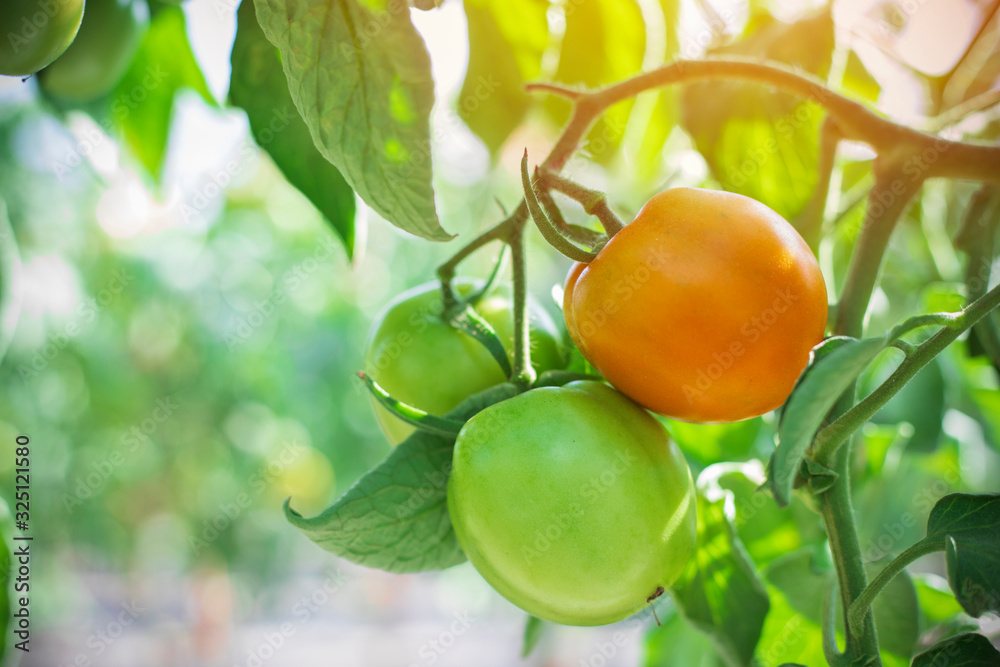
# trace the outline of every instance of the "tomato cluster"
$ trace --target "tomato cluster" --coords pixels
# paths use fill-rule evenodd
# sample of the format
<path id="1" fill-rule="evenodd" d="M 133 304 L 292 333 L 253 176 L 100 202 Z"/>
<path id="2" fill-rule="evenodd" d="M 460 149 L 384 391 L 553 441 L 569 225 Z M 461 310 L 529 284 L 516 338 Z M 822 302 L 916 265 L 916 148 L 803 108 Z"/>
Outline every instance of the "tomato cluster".
<path id="1" fill-rule="evenodd" d="M 89 102 L 109 93 L 123 76 L 138 48 L 149 21 L 150 11 L 146 0 L 26 0 L 25 0 L 3 0 L 0 4 L 0 24 L 4 27 L 5 37 L 0 43 L 0 75 L 28 76 L 38 73 L 40 88 L 53 97 L 73 103 Z"/>
<path id="2" fill-rule="evenodd" d="M 697 422 L 737 421 L 775 409 L 785 401 L 816 343 L 823 338 L 827 314 L 826 289 L 815 257 L 791 226 L 775 212 L 748 197 L 722 192 L 677 187 L 651 198 L 632 223 L 614 234 L 591 262 L 574 264 L 564 288 L 564 317 L 572 342 L 609 384 L 590 380 L 533 388 L 482 410 L 464 424 L 457 436 L 448 486 L 448 509 L 456 535 L 470 561 L 497 592 L 535 616 L 574 626 L 612 623 L 634 613 L 678 580 L 696 546 L 696 504 L 689 466 L 662 424 L 647 411 Z M 399 401 L 433 414 L 444 415 L 463 399 L 507 379 L 485 346 L 446 322 L 439 285 L 429 284 L 402 295 L 383 312 L 373 329 L 366 358 L 367 374 Z M 537 373 L 566 365 L 554 324 L 537 304 L 529 304 L 531 357 Z M 509 350 L 514 339 L 510 295 L 498 292 L 475 305 Z M 389 441 L 398 445 L 414 429 L 378 404 L 377 417 Z M 458 283 L 460 299 L 474 291 L 471 283 Z"/>

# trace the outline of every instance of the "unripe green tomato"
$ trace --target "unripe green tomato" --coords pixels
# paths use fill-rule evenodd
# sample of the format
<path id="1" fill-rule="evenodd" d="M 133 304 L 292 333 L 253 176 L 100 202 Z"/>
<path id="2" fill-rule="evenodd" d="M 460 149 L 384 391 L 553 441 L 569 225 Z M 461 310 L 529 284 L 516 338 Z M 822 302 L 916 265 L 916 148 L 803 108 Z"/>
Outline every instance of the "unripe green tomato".
<path id="1" fill-rule="evenodd" d="M 392 301 L 374 323 L 367 347 L 365 362 L 365 372 L 395 399 L 432 414 L 443 415 L 469 396 L 507 380 L 500 367 L 483 345 L 468 335 L 451 327 L 441 319 L 442 306 L 440 282 L 431 282 L 405 292 Z M 538 372 L 563 368 L 566 362 L 560 334 L 552 319 L 540 305 L 528 300 L 532 367 Z M 482 299 L 474 308 L 494 329 L 507 350 L 512 362 L 513 336 L 512 301 L 507 290 L 500 288 Z M 413 428 L 373 400 L 379 425 L 391 444 L 397 445 L 413 432 Z M 464 280 L 453 283 L 460 294 L 467 296 L 477 285 Z"/>
<path id="2" fill-rule="evenodd" d="M 138 48 L 149 22 L 149 11 L 146 0 L 87 0 L 87 10 L 77 38 L 61 57 L 39 74 L 40 84 L 49 94 L 71 101 L 83 102 L 95 99 L 111 91 L 123 75 Z"/>
<path id="3" fill-rule="evenodd" d="M 641 407 L 605 384 L 588 381 L 535 389 L 482 410 L 465 424 L 457 439 L 448 487 L 448 507 L 455 532 L 468 558 L 488 583 L 513 603 L 534 616 L 569 625 L 599 625 L 618 621 L 641 609 L 649 599 L 674 583 L 694 553 L 696 541 L 696 501 L 688 465 L 662 425 Z"/>
<path id="4" fill-rule="evenodd" d="M 73 41 L 80 26 L 84 10 L 84 0 L 0 0 L 0 74 L 11 76 L 29 76 L 46 66 L 62 54 Z"/>

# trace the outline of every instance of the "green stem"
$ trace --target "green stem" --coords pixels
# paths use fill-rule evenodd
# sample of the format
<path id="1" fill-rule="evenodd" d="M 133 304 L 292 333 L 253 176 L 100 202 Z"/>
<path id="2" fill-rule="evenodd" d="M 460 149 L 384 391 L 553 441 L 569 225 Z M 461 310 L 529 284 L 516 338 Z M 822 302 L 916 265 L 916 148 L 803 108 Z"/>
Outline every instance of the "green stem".
<path id="1" fill-rule="evenodd" d="M 840 296 L 834 334 L 860 337 L 864 324 L 864 319 L 889 239 L 898 219 L 920 186 L 919 182 L 903 181 L 901 165 L 897 160 L 888 164 L 880 157 L 875 166 L 876 182 L 869 200 L 866 218 L 853 253 L 844 286 Z M 841 603 L 845 616 L 853 600 L 868 586 L 850 494 L 850 472 L 851 448 L 849 444 L 836 450 L 828 459 L 818 460 L 836 473 L 836 480 L 830 488 L 817 495 L 838 578 Z M 847 629 L 845 653 L 850 661 L 862 659 L 880 664 L 877 635 L 873 619 L 869 616 L 858 629 Z M 855 403 L 855 388 L 853 384 L 839 400 L 831 414 L 835 417 L 849 411 Z M 843 135 L 847 137 L 851 134 L 840 124 Z"/>
<path id="2" fill-rule="evenodd" d="M 624 224 L 610 208 L 605 194 L 578 184 L 553 172 L 543 171 L 539 173 L 540 183 L 540 190 L 549 188 L 559 191 L 580 203 L 588 214 L 597 216 L 609 237 L 624 228 Z"/>
<path id="3" fill-rule="evenodd" d="M 442 284 L 443 313 L 447 313 L 454 307 L 458 300 L 458 296 L 453 288 L 452 283 L 458 265 L 466 258 L 477 250 L 493 241 L 505 239 L 509 234 L 509 229 L 517 211 L 512 215 L 472 240 L 447 261 L 438 267 L 437 273 Z"/>
<path id="4" fill-rule="evenodd" d="M 849 436 L 866 423 L 926 365 L 963 333 L 1000 305 L 1000 284 L 949 319 L 952 324 L 943 328 L 913 350 L 884 382 L 867 396 L 818 433 L 814 441 L 812 458 L 821 464 L 828 465 Z"/>
<path id="5" fill-rule="evenodd" d="M 823 522 L 827 533 L 839 584 L 841 604 L 846 613 L 853 601 L 867 587 L 867 579 L 850 496 L 850 447 L 843 447 L 836 454 L 829 467 L 838 475 L 833 485 L 817 497 L 820 503 Z M 853 632 L 849 627 L 846 633 L 845 654 L 852 660 L 862 658 L 879 660 L 878 642 L 873 619 L 868 617 L 859 630 Z M 842 397 L 840 406 L 853 404 L 853 389 Z"/>
<path id="6" fill-rule="evenodd" d="M 438 435 L 451 438 L 456 437 L 464 424 L 463 422 L 437 416 L 396 400 L 369 376 L 363 372 L 356 373 L 364 382 L 374 398 L 397 418 L 422 430 Z"/>
<path id="7" fill-rule="evenodd" d="M 586 251 L 576 246 L 557 229 L 548 218 L 540 206 L 528 173 L 527 164 L 527 151 L 525 151 L 521 164 L 521 175 L 526 204 L 531 216 L 545 239 L 551 246 L 565 256 L 575 261 L 588 263 L 596 257 L 596 253 Z"/>
<path id="8" fill-rule="evenodd" d="M 529 389 L 537 378 L 530 357 L 530 337 L 529 320 L 527 312 L 527 272 L 525 255 L 524 218 L 522 217 L 519 224 L 514 225 L 508 238 L 512 256 L 513 277 L 514 343 L 514 361 L 512 370 L 511 381 L 522 391 Z"/>
<path id="9" fill-rule="evenodd" d="M 573 243 L 587 246 L 595 252 L 607 242 L 607 235 L 594 230 L 567 222 L 552 197 L 550 191 L 544 188 L 539 188 L 535 193 L 537 199 L 554 227 Z"/>
<path id="10" fill-rule="evenodd" d="M 943 312 L 941 313 L 934 313 L 924 314 L 912 317 L 906 320 L 895 327 L 887 334 L 887 339 L 894 342 L 899 339 L 904 335 L 918 328 L 938 325 L 940 326 L 951 327 L 961 326 L 962 320 L 962 313 L 951 313 Z"/>
<path id="11" fill-rule="evenodd" d="M 967 253 L 968 259 L 965 274 L 968 301 L 973 302 L 985 293 L 990 283 L 995 249 L 997 227 L 1000 220 L 1000 188 L 984 184 L 973 196 L 962 225 L 955 238 L 955 247 Z M 1000 368 L 1000 335 L 988 320 L 979 322 L 973 329 L 987 356 Z"/>
<path id="12" fill-rule="evenodd" d="M 864 621 L 875 598 L 891 581 L 896 575 L 917 559 L 930 553 L 943 550 L 944 546 L 943 541 L 932 541 L 922 540 L 901 553 L 895 558 L 873 579 L 852 604 L 847 615 L 848 624 L 856 633 Z"/>
<path id="13" fill-rule="evenodd" d="M 667 85 L 711 79 L 728 79 L 756 81 L 810 99 L 826 108 L 837 124 L 844 139 L 869 144 L 879 155 L 891 153 L 901 147 L 909 148 L 907 167 L 922 178 L 945 177 L 1000 183 L 1000 147 L 995 144 L 977 144 L 949 140 L 899 124 L 879 115 L 862 104 L 830 90 L 817 78 L 797 73 L 787 66 L 754 60 L 730 57 L 690 61 L 678 61 L 594 92 L 585 93 L 549 84 L 528 84 L 527 90 L 541 90 L 573 98 L 576 106 L 569 126 L 574 125 L 578 119 L 587 119 L 586 130 L 591 120 L 610 105 L 634 97 L 644 91 Z M 580 137 L 564 134 L 543 166 L 558 170 L 575 148 Z"/>
<path id="14" fill-rule="evenodd" d="M 838 650 L 835 631 L 835 610 L 836 604 L 835 593 L 837 580 L 835 576 L 829 576 L 824 592 L 823 606 L 821 614 L 821 624 L 822 640 L 824 655 L 830 667 L 839 667 L 845 663 L 845 655 Z"/>
<path id="15" fill-rule="evenodd" d="M 824 215 L 826 210 L 835 163 L 836 152 L 841 138 L 839 130 L 835 122 L 828 115 L 821 128 L 818 171 L 819 178 L 812 195 L 806 207 L 798 219 L 796 228 L 815 254 L 821 240 Z"/>
<path id="16" fill-rule="evenodd" d="M 884 165 L 876 161 L 876 182 L 870 194 L 865 219 L 851 261 L 839 301 L 834 332 L 858 338 L 863 334 L 864 320 L 880 269 L 883 256 L 895 225 L 915 194 L 919 191 L 922 181 L 903 178 L 903 166 L 896 164 Z"/>

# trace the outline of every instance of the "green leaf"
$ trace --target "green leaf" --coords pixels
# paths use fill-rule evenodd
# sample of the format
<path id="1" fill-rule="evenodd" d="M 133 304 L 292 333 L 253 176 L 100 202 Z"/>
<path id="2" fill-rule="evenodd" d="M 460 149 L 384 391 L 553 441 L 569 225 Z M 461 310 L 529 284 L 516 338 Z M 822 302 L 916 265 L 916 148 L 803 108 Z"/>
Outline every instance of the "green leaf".
<path id="1" fill-rule="evenodd" d="M 429 57 L 421 37 L 411 23 L 407 3 L 395 0 L 256 0 L 257 16 L 265 35 L 280 50 L 291 97 L 306 123 L 317 148 L 339 171 L 366 203 L 395 226 L 426 239 L 442 241 L 452 238 L 438 222 L 432 185 L 429 117 L 434 99 Z"/>
<path id="2" fill-rule="evenodd" d="M 769 481 L 776 500 L 782 507 L 790 501 L 793 486 L 805 453 L 828 413 L 847 388 L 851 385 L 861 372 L 886 346 L 883 337 L 837 343 L 837 347 L 817 360 L 806 369 L 805 374 L 787 402 L 783 412 L 778 434 L 779 443 L 771 459 L 769 469 Z"/>
<path id="3" fill-rule="evenodd" d="M 802 549 L 775 560 L 764 570 L 763 575 L 771 605 L 764 623 L 756 653 L 758 663 L 767 667 L 791 661 L 809 665 L 822 665 L 826 663 L 822 647 L 821 621 L 825 587 L 831 573 L 816 566 L 811 549 Z"/>
<path id="4" fill-rule="evenodd" d="M 717 652 L 730 664 L 746 665 L 752 659 L 769 605 L 767 594 L 755 571 L 754 566 L 734 529 L 731 502 L 727 511 L 727 498 L 704 488 L 699 476 L 698 489 L 698 532 L 696 553 L 672 590 L 675 600 L 687 620 L 710 637 Z"/>
<path id="5" fill-rule="evenodd" d="M 766 666 L 787 662 L 809 665 L 826 665 L 822 642 L 823 605 L 826 592 L 834 574 L 827 564 L 820 563 L 814 550 L 806 548 L 775 560 L 763 571 L 771 604 L 757 651 L 758 662 Z M 880 643 L 882 663 L 886 667 L 905 667 L 909 664 L 919 631 L 916 592 L 906 572 L 893 580 L 876 600 L 874 610 Z M 843 646 L 843 626 L 838 607 L 837 630 L 839 644 Z M 869 575 L 878 571 L 878 566 L 868 565 Z"/>
<path id="6" fill-rule="evenodd" d="M 812 194 L 818 180 L 818 153 L 819 129 L 825 114 L 816 102 L 776 91 L 757 84 L 713 81 L 686 87 L 682 95 L 682 124 L 707 162 L 713 175 L 725 189 L 744 194 L 765 203 L 787 219 L 792 219 L 802 211 Z M 825 77 L 830 67 L 833 44 L 833 23 L 828 9 L 791 24 L 769 21 L 741 41 L 713 50 L 710 55 L 738 55 L 783 62 L 803 71 Z"/>
<path id="7" fill-rule="evenodd" d="M 397 573 L 442 569 L 464 562 L 466 558 L 455 535 L 447 509 L 447 484 L 455 440 L 417 431 L 394 449 L 383 462 L 369 472 L 320 515 L 308 520 L 290 508 L 290 499 L 284 504 L 285 518 L 321 547 L 358 564 Z M 517 392 L 513 385 L 501 384 L 468 398 L 446 416 L 451 419 L 466 420 L 485 407 L 514 396 Z"/>
<path id="8" fill-rule="evenodd" d="M 912 576 L 917 596 L 921 617 L 921 632 L 934 629 L 934 636 L 944 638 L 978 629 L 978 623 L 964 612 L 952 593 L 945 578 L 929 573 L 917 573 Z"/>
<path id="9" fill-rule="evenodd" d="M 355 200 L 353 191 L 335 167 L 322 156 L 314 146 L 308 128 L 295 109 L 282 68 L 278 52 L 264 35 L 257 22 L 253 0 L 243 0 L 238 13 L 238 29 L 231 57 L 232 73 L 229 93 L 231 102 L 246 110 L 252 132 L 258 145 L 266 150 L 291 185 L 297 188 L 322 214 L 342 239 L 350 256 L 354 244 Z"/>
<path id="10" fill-rule="evenodd" d="M 1000 493 L 975 494 L 955 493 L 944 497 L 933 507 L 928 521 L 926 542 L 941 544 L 945 550 L 949 584 L 962 607 L 971 617 L 978 617 L 989 611 L 1000 612 Z"/>
<path id="11" fill-rule="evenodd" d="M 751 453 L 763 422 L 760 418 L 756 418 L 727 424 L 698 424 L 669 419 L 663 420 L 678 446 L 688 455 L 703 465 L 709 465 L 722 461 L 732 461 L 745 460 Z"/>
<path id="12" fill-rule="evenodd" d="M 996 667 L 1000 662 L 1000 653 L 995 649 L 987 638 L 979 634 L 971 633 L 967 633 L 946 639 L 936 644 L 926 651 L 913 658 L 912 667 L 940 667 L 945 665 L 949 667 Z"/>
<path id="13" fill-rule="evenodd" d="M 524 83 L 538 79 L 543 54 L 548 44 L 547 2 L 543 0 L 465 0 L 464 5 L 467 19 L 470 54 L 466 76 L 457 102 L 459 115 L 476 135 L 480 137 L 494 156 L 523 118 L 531 103 L 531 97 L 524 91 Z"/>
<path id="14" fill-rule="evenodd" d="M 522 659 L 529 657 L 536 647 L 545 631 L 546 626 L 546 622 L 539 618 L 529 614 L 525 624 L 521 654 Z"/>
<path id="15" fill-rule="evenodd" d="M 176 93 L 183 88 L 195 90 L 210 106 L 216 104 L 192 51 L 187 36 L 183 11 L 177 7 L 164 7 L 155 15 L 135 57 L 115 90 L 111 111 L 113 117 L 119 122 L 128 145 L 151 174 L 158 176 L 166 153 Z"/>
<path id="16" fill-rule="evenodd" d="M 743 463 L 719 463 L 708 467 L 699 476 L 699 482 L 707 493 L 728 496 L 727 501 L 732 507 L 733 521 L 740 539 L 753 561 L 759 566 L 765 565 L 774 559 L 798 549 L 808 540 L 818 540 L 823 536 L 816 515 L 799 503 L 794 503 L 790 509 L 779 508 L 765 488 L 766 478 L 764 469 L 759 461 L 754 460 Z"/>
<path id="17" fill-rule="evenodd" d="M 896 575 L 875 600 L 872 607 L 879 641 L 882 663 L 884 667 L 907 667 L 913 655 L 919 636 L 920 620 L 917 593 L 909 574 L 905 570 Z M 884 564 L 870 564 L 866 566 L 869 582 L 881 569 Z"/>
<path id="18" fill-rule="evenodd" d="M 645 26 L 640 8 L 635 0 L 588 0 L 566 4 L 566 26 L 559 54 L 559 62 L 554 79 L 563 84 L 594 88 L 620 81 L 641 71 L 645 53 L 646 39 Z M 626 126 L 633 104 L 633 100 L 626 100 L 608 108 L 587 135 L 585 147 L 591 157 L 600 162 L 605 162 L 613 157 L 624 136 Z M 549 95 L 546 101 L 546 110 L 557 124 L 563 125 L 569 117 L 570 105 L 566 100 Z"/>
<path id="19" fill-rule="evenodd" d="M 725 663 L 716 652 L 710 639 L 700 632 L 692 631 L 682 616 L 672 612 L 659 626 L 654 626 L 645 634 L 643 642 L 643 658 L 640 664 L 644 667 L 725 667 Z"/>
<path id="20" fill-rule="evenodd" d="M 904 422 L 913 425 L 913 433 L 907 446 L 907 451 L 929 452 L 936 448 L 941 435 L 945 401 L 945 383 L 940 361 L 934 358 L 912 378 L 871 420 L 878 424 L 898 424 Z M 898 365 L 898 359 L 886 354 L 882 359 L 876 360 L 859 381 L 859 394 L 865 395 L 882 383 Z"/>
<path id="21" fill-rule="evenodd" d="M 841 88 L 873 106 L 877 101 L 882 88 L 877 81 L 868 71 L 855 51 L 849 51 L 841 84 Z"/>

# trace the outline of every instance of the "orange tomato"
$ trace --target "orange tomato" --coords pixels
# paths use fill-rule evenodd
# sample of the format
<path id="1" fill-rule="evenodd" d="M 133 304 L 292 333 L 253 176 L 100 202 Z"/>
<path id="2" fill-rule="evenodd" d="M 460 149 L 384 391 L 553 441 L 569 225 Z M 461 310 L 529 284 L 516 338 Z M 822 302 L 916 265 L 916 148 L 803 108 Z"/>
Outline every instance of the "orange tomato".
<path id="1" fill-rule="evenodd" d="M 748 197 L 728 192 L 674 187 L 650 198 L 633 222 L 616 234 L 589 264 L 578 263 L 571 269 L 564 291 L 564 312 L 568 330 L 584 357 L 616 388 L 643 406 L 662 415 L 695 422 L 731 422 L 756 416 L 783 405 L 808 360 L 809 352 L 824 336 L 827 313 L 826 287 L 816 259 L 793 227 L 773 210 Z"/>

